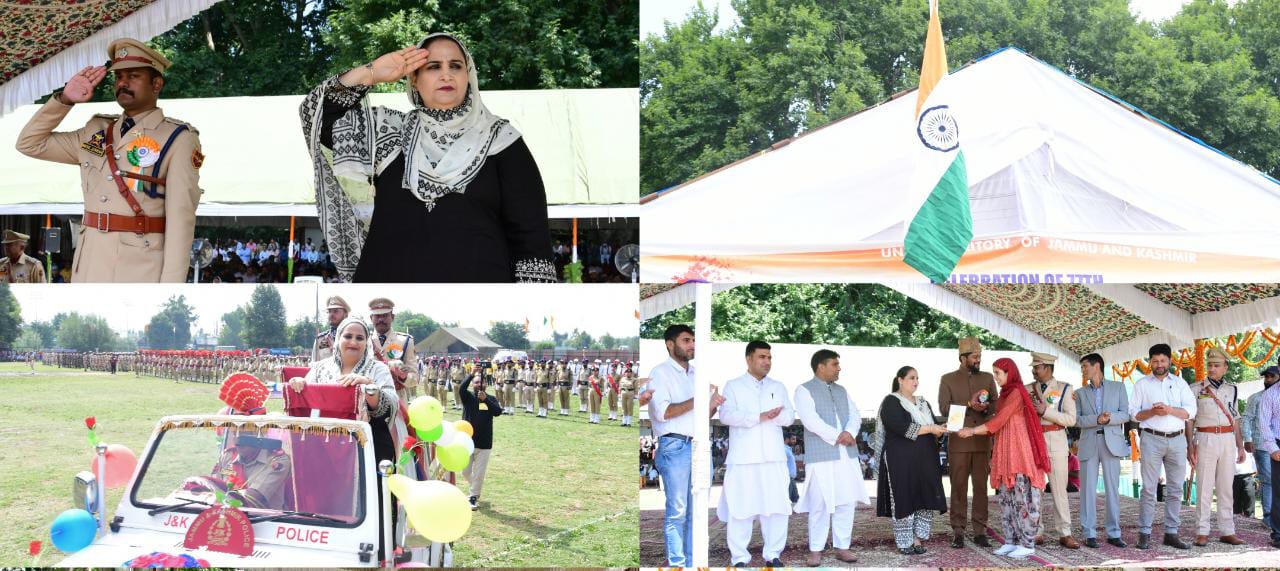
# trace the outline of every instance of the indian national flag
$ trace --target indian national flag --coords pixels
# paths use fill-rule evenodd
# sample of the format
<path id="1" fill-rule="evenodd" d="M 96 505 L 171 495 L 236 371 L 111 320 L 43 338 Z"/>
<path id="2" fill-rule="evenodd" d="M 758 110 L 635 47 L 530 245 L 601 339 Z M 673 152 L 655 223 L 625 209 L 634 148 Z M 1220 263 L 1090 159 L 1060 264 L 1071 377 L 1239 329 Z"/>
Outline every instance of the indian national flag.
<path id="1" fill-rule="evenodd" d="M 930 0 L 931 11 L 920 78 L 916 108 L 916 147 L 915 168 L 908 196 L 920 206 L 909 223 L 904 246 L 906 263 L 937 283 L 946 282 L 973 237 L 965 162 L 960 146 L 960 129 L 948 96 L 947 65 L 938 10 L 938 0 Z"/>

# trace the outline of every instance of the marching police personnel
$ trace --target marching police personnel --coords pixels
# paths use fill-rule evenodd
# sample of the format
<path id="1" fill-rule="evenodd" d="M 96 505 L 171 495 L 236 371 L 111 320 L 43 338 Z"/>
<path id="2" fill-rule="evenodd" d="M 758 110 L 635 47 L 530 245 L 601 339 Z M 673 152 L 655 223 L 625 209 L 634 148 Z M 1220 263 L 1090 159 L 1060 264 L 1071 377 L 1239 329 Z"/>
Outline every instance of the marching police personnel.
<path id="1" fill-rule="evenodd" d="M 392 332 L 391 327 L 394 320 L 394 303 L 386 298 L 375 298 L 369 302 L 369 314 L 378 338 L 379 343 L 396 386 L 397 393 L 401 400 L 406 402 L 415 394 L 418 381 L 417 363 L 413 337 L 405 332 Z"/>
<path id="2" fill-rule="evenodd" d="M 1194 543 L 1197 547 L 1207 545 L 1211 524 L 1212 495 L 1217 491 L 1219 542 L 1240 546 L 1244 541 L 1235 536 L 1233 484 L 1236 464 L 1244 462 L 1245 456 L 1238 404 L 1238 387 L 1224 380 L 1229 367 L 1227 354 L 1222 349 L 1212 348 L 1205 353 L 1207 376 L 1205 380 L 1190 385 L 1191 392 L 1196 396 L 1196 415 L 1187 421 L 1189 462 L 1196 470 L 1197 502 L 1197 535 Z"/>
<path id="3" fill-rule="evenodd" d="M 72 268 L 72 282 L 182 282 L 186 280 L 200 194 L 198 172 L 204 160 L 196 130 L 186 123 L 165 116 L 155 103 L 165 84 L 164 74 L 171 62 L 136 39 L 121 38 L 108 45 L 109 69 L 100 66 L 86 67 L 70 79 L 63 90 L 41 107 L 23 129 L 17 141 L 17 151 L 34 158 L 80 166 L 85 209 Z M 77 131 L 53 132 L 74 104 L 90 101 L 95 87 L 105 78 L 108 71 L 113 72 L 115 100 L 123 109 L 125 115 L 96 115 Z"/>
<path id="4" fill-rule="evenodd" d="M 23 253 L 30 236 L 10 230 L 4 230 L 2 243 L 5 257 L 0 258 L 0 282 L 15 283 L 42 283 L 46 282 L 44 268 L 38 260 Z"/>
<path id="5" fill-rule="evenodd" d="M 447 386 L 444 395 L 446 400 L 442 400 L 442 405 L 448 405 L 449 394 L 455 387 L 459 387 L 469 374 L 461 358 L 459 358 L 455 361 L 455 365 L 450 371 L 450 382 Z M 460 409 L 460 405 L 455 396 L 453 408 Z"/>
<path id="6" fill-rule="evenodd" d="M 557 365 L 555 372 L 558 389 L 560 416 L 569 415 L 569 404 L 571 384 L 570 373 L 566 362 L 563 358 Z"/>
<path id="7" fill-rule="evenodd" d="M 318 333 L 314 339 L 311 355 L 311 362 L 322 361 L 333 356 L 333 348 L 336 342 L 336 328 L 346 318 L 350 311 L 350 307 L 344 299 L 339 296 L 332 296 L 327 301 L 327 316 L 329 328 Z"/>
<path id="8" fill-rule="evenodd" d="M 632 426 L 633 410 L 635 391 L 635 375 L 632 369 L 632 363 L 628 363 L 619 383 L 621 391 L 622 409 L 623 409 L 622 426 Z"/>

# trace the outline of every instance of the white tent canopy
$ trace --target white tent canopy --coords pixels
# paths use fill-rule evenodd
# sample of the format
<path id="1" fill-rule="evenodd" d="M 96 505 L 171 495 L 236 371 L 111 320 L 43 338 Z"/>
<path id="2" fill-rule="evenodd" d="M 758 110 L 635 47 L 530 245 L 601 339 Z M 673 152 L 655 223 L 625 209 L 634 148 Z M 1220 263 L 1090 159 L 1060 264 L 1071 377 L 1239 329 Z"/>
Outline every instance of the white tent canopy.
<path id="1" fill-rule="evenodd" d="M 1017 49 L 1004 49 L 954 72 L 949 78 L 967 166 L 975 239 L 956 272 L 1008 271 L 1105 273 L 1106 281 L 1153 281 L 1152 271 L 1210 281 L 1266 279 L 1260 273 L 1280 275 L 1280 235 L 1273 230 L 1280 203 L 1280 183 Z M 717 270 L 712 281 L 812 281 L 923 279 L 900 260 L 905 227 L 918 206 L 901 200 L 912 174 L 911 151 L 917 143 L 913 118 L 915 97 L 899 97 L 644 200 L 643 281 L 670 281 L 701 264 Z"/>
<path id="2" fill-rule="evenodd" d="M 583 89 L 579 90 L 491 91 L 484 94 L 486 105 L 497 115 L 508 118 L 524 137 L 537 162 L 546 188 L 551 218 L 597 217 L 609 218 L 637 216 L 639 142 L 638 89 Z M 197 214 L 204 216 L 315 216 L 313 169 L 304 144 L 298 111 L 303 95 L 160 100 L 164 114 L 191 123 L 199 132 L 206 159 L 201 174 L 202 200 Z M 83 209 L 79 170 L 72 166 L 31 159 L 14 151 L 19 132 L 39 107 L 29 104 L 0 119 L 0 171 L 7 174 L 0 182 L 0 214 L 79 214 Z M 67 131 L 81 127 L 94 113 L 118 114 L 121 108 L 113 102 L 76 105 L 58 130 Z M 404 94 L 372 94 L 370 103 L 406 110 L 410 105 Z"/>

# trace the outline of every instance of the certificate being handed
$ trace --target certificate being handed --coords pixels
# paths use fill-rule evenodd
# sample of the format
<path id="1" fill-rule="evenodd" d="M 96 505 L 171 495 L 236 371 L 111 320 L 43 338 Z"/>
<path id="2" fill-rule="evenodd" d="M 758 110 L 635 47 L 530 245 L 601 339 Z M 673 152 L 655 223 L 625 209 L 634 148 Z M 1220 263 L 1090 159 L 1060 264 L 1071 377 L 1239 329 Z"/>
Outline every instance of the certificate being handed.
<path id="1" fill-rule="evenodd" d="M 965 405 L 953 404 L 950 407 L 946 428 L 948 432 L 957 432 L 963 428 L 967 408 Z"/>

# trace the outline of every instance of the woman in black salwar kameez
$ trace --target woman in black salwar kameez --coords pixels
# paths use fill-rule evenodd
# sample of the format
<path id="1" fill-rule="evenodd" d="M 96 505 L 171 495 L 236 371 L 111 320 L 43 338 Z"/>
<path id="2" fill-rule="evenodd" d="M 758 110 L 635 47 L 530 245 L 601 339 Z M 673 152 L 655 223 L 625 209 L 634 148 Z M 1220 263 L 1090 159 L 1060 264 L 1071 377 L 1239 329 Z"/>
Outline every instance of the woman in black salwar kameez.
<path id="1" fill-rule="evenodd" d="M 458 39 L 446 34 L 431 34 L 416 46 L 386 54 L 371 63 L 330 78 L 310 92 L 301 107 L 302 124 L 316 173 L 316 206 L 333 261 L 344 280 L 360 282 L 553 282 L 557 279 L 550 242 L 545 191 L 537 165 L 522 137 L 507 121 L 490 113 L 481 100 L 474 61 Z M 407 92 L 414 109 L 408 112 L 369 105 L 365 96 L 376 83 L 397 81 L 408 74 Z"/>
<path id="2" fill-rule="evenodd" d="M 901 554 L 920 554 L 926 552 L 920 541 L 928 539 L 933 515 L 946 512 L 947 502 L 942 485 L 938 438 L 946 432 L 945 426 L 938 424 L 928 401 L 914 394 L 919 385 L 917 372 L 912 367 L 902 367 L 893 381 L 892 393 L 883 399 L 877 418 L 877 431 L 875 439 L 880 445 L 878 452 L 877 516 L 892 518 L 896 544 Z"/>

